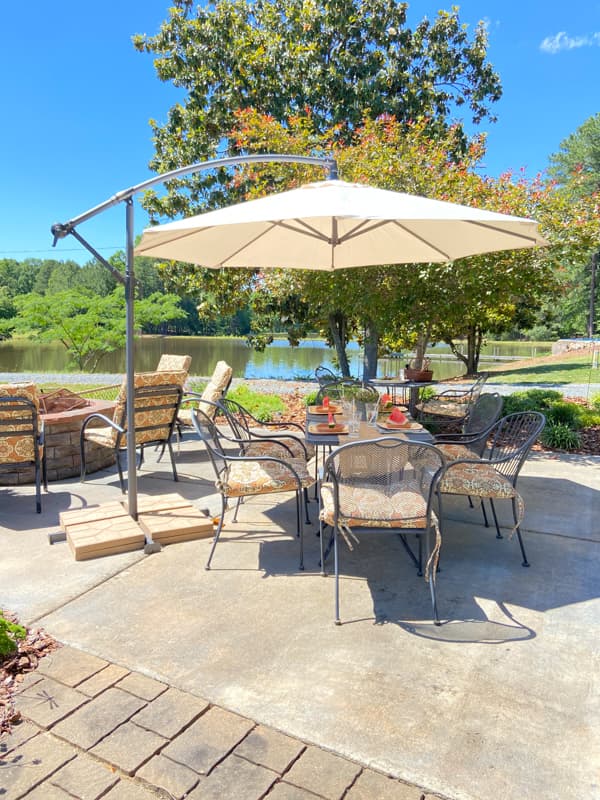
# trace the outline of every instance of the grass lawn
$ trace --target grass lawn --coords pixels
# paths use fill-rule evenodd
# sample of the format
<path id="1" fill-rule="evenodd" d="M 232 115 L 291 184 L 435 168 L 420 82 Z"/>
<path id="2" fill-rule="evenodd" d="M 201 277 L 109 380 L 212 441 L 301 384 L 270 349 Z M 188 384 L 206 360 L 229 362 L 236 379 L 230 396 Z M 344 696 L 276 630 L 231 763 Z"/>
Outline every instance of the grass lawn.
<path id="1" fill-rule="evenodd" d="M 490 381 L 494 382 L 526 384 L 545 384 L 600 383 L 600 368 L 592 368 L 592 362 L 590 354 L 578 355 L 565 354 L 564 356 L 542 357 L 537 361 L 533 359 L 511 365 L 490 368 Z"/>

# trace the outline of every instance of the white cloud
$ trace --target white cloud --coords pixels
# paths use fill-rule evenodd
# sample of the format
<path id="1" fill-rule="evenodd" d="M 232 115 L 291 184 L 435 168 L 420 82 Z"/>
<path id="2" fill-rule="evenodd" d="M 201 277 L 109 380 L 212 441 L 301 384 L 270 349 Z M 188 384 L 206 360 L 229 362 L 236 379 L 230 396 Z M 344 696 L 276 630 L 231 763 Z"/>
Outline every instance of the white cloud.
<path id="1" fill-rule="evenodd" d="M 551 54 L 555 54 L 561 51 L 593 46 L 600 46 L 600 32 L 578 36 L 569 36 L 566 32 L 562 31 L 552 36 L 547 37 L 540 43 L 540 49 L 544 52 Z"/>

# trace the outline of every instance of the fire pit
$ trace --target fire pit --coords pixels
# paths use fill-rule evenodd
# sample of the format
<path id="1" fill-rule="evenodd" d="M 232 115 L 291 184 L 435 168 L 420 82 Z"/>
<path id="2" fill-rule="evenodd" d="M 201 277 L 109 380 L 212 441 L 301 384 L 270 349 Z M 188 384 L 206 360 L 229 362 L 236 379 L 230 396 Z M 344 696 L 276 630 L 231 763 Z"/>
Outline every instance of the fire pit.
<path id="1" fill-rule="evenodd" d="M 67 389 L 60 389 L 54 392 L 40 395 L 40 416 L 44 423 L 47 476 L 49 481 L 54 481 L 79 476 L 81 463 L 80 458 L 80 434 L 83 421 L 91 413 L 101 413 L 111 418 L 115 407 L 115 401 L 85 398 Z M 96 471 L 115 463 L 115 457 L 110 448 L 102 447 L 93 443 L 86 443 L 86 464 L 88 473 Z M 0 473 L 0 485 L 14 485 L 34 482 L 34 469 L 30 467 L 15 467 L 14 470 Z"/>

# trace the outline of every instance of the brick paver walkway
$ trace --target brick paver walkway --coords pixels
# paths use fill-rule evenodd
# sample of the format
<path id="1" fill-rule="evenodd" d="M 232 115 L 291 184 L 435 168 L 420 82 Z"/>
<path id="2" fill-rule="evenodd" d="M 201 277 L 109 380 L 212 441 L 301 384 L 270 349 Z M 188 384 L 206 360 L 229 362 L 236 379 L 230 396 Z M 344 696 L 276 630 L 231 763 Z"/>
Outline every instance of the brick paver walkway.
<path id="1" fill-rule="evenodd" d="M 150 800 L 154 798 L 189 798 L 193 800 L 303 800 L 433 800 L 434 796 L 336 755 L 215 706 L 202 699 L 70 647 L 63 647 L 42 660 L 37 670 L 26 677 L 15 703 L 23 718 L 10 735 L 0 738 L 0 795 L 3 800 L 100 800 Z"/>

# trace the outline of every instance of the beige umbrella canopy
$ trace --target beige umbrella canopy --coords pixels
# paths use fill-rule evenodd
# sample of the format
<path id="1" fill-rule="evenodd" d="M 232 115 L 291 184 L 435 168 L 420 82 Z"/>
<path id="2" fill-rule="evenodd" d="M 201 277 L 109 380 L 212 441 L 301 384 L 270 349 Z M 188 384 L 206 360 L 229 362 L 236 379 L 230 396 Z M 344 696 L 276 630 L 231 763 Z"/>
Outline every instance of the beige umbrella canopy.
<path id="1" fill-rule="evenodd" d="M 445 262 L 476 254 L 546 245 L 535 221 L 427 198 L 336 180 L 306 184 L 299 188 L 146 229 L 135 254 L 194 263 L 211 268 L 232 267 L 277 267 L 331 270 L 379 264 Z"/>

